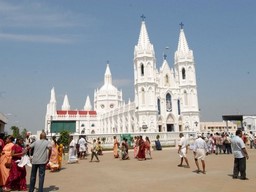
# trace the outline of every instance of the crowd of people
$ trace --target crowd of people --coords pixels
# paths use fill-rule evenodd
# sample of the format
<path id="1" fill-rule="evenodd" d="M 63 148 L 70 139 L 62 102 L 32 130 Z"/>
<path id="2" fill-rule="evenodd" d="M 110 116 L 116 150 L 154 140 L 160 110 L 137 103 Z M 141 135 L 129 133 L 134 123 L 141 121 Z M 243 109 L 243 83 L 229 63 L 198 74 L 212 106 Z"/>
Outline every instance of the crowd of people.
<path id="1" fill-rule="evenodd" d="M 26 170 L 26 166 L 32 167 L 31 169 L 30 186 L 29 190 L 30 192 L 34 191 L 37 169 L 39 169 L 39 191 L 42 192 L 43 191 L 43 187 L 45 171 L 48 167 L 52 172 L 57 171 L 61 169 L 62 161 L 63 149 L 63 145 L 56 140 L 56 136 L 52 138 L 52 142 L 48 141 L 44 132 L 40 133 L 40 140 L 31 139 L 28 135 L 25 139 L 20 136 L 15 138 L 11 135 L 5 136 L 4 134 L 0 134 L 0 185 L 3 191 L 10 191 L 14 190 L 23 191 L 27 191 Z"/>
<path id="2" fill-rule="evenodd" d="M 43 191 L 43 187 L 45 171 L 47 168 L 51 172 L 55 172 L 61 170 L 64 151 L 64 147 L 54 135 L 49 142 L 46 135 L 43 131 L 40 135 L 40 140 L 30 139 L 24 139 L 20 137 L 15 138 L 10 135 L 3 138 L 4 134 L 0 134 L 0 185 L 3 191 L 19 190 L 20 191 L 27 191 L 26 170 L 26 165 L 31 167 L 30 187 L 29 191 L 34 191 L 37 171 L 39 169 L 39 191 Z M 202 134 L 198 134 L 196 139 L 193 143 L 189 143 L 187 137 L 182 133 L 179 134 L 180 139 L 178 145 L 178 153 L 180 160 L 179 167 L 183 167 L 190 168 L 189 159 L 187 155 L 189 150 L 193 150 L 195 164 L 197 168 L 196 172 L 206 174 L 206 166 L 205 159 L 208 154 L 233 154 L 234 156 L 233 178 L 237 179 L 240 173 L 240 178 L 244 180 L 246 179 L 246 161 L 249 157 L 246 147 L 247 142 L 249 142 L 250 149 L 255 147 L 255 138 L 252 133 L 245 135 L 241 130 L 237 130 L 234 135 L 229 133 Z M 131 155 L 129 152 L 133 151 L 132 158 L 142 161 L 149 159 L 152 159 L 152 145 L 149 137 L 135 136 L 131 141 L 124 137 L 120 142 L 116 136 L 113 137 L 113 156 L 118 159 L 125 160 L 129 160 Z M 80 136 L 76 142 L 72 136 L 70 136 L 69 147 L 69 152 L 68 163 L 77 163 L 79 159 L 81 160 L 86 158 L 89 154 L 91 155 L 90 162 L 100 162 L 99 155 L 103 155 L 103 150 L 100 138 L 94 139 L 90 143 L 85 136 Z M 201 167 L 199 162 L 199 161 L 201 161 Z"/>
<path id="3" fill-rule="evenodd" d="M 235 135 L 227 133 L 223 133 L 221 134 L 217 133 L 213 135 L 209 133 L 206 137 L 204 134 L 198 133 L 197 138 L 191 146 L 190 144 L 190 148 L 193 152 L 194 156 L 194 160 L 197 168 L 196 173 L 201 173 L 206 174 L 206 166 L 205 159 L 208 154 L 233 154 L 234 158 L 233 175 L 232 174 L 233 179 L 239 178 L 240 173 L 240 180 L 247 180 L 246 173 L 246 160 L 249 159 L 249 155 L 246 149 L 247 142 L 248 137 L 250 138 L 250 135 L 247 137 L 245 133 L 244 135 L 241 129 L 238 129 L 235 134 Z M 187 156 L 189 145 L 187 138 L 184 137 L 183 133 L 180 133 L 180 141 L 178 145 L 178 153 L 180 157 L 180 164 L 178 164 L 179 167 L 183 167 L 183 162 L 185 159 L 186 166 L 187 168 L 191 168 L 190 167 Z M 200 169 L 199 160 L 201 161 L 202 166 L 202 170 Z M 250 142 L 251 149 L 252 147 Z M 253 143 L 255 143 L 254 141 L 253 139 Z M 249 133 L 252 134 L 252 132 Z"/>

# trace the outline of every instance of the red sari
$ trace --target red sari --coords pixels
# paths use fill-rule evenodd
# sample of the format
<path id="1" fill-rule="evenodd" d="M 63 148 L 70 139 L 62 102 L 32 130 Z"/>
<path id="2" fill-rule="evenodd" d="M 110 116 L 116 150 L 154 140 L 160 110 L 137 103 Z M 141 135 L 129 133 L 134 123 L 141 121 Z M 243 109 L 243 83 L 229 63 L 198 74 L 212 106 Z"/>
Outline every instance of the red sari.
<path id="1" fill-rule="evenodd" d="M 26 191 L 27 190 L 26 179 L 26 171 L 25 166 L 23 167 L 18 167 L 16 161 L 21 159 L 21 156 L 13 156 L 12 159 L 11 163 L 12 165 L 10 170 L 8 179 L 7 179 L 5 187 L 12 190 Z M 12 146 L 12 151 L 14 151 L 14 154 L 21 153 L 22 153 L 23 149 L 22 147 L 16 144 Z"/>
<path id="2" fill-rule="evenodd" d="M 145 160 L 146 159 L 145 156 L 145 143 L 143 139 L 140 139 L 139 142 L 139 148 L 137 156 L 138 160 Z"/>

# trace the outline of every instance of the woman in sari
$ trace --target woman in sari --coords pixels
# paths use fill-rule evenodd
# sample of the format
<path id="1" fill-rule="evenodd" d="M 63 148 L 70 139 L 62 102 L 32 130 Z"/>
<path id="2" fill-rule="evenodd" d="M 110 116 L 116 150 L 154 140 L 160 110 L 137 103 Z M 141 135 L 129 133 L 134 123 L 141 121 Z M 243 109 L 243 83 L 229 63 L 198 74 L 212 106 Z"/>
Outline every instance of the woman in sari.
<path id="1" fill-rule="evenodd" d="M 14 190 L 23 191 L 27 191 L 26 178 L 26 170 L 25 166 L 21 167 L 18 166 L 16 161 L 20 160 L 27 152 L 23 147 L 23 139 L 21 138 L 17 138 L 16 142 L 17 143 L 13 145 L 11 155 L 12 156 L 10 172 L 9 171 L 9 176 L 7 179 L 5 186 L 3 187 L 3 191 L 9 191 Z"/>
<path id="2" fill-rule="evenodd" d="M 119 156 L 118 150 L 119 146 L 119 143 L 115 135 L 114 138 L 114 144 L 113 148 L 114 158 L 118 158 Z"/>
<path id="3" fill-rule="evenodd" d="M 61 169 L 62 165 L 62 161 L 63 153 L 64 149 L 63 144 L 62 145 L 59 141 L 58 143 L 58 147 L 59 145 L 58 150 L 58 159 L 59 169 Z"/>
<path id="4" fill-rule="evenodd" d="M 142 161 L 140 160 L 146 160 L 145 155 L 145 143 L 142 137 L 143 136 L 139 136 L 139 148 L 137 156 L 138 160 Z"/>
<path id="5" fill-rule="evenodd" d="M 136 136 L 134 138 L 134 158 L 138 158 L 137 157 L 139 146 L 139 138 L 140 137 Z"/>
<path id="6" fill-rule="evenodd" d="M 13 136 L 9 136 L 6 138 L 5 145 L 3 148 L 0 158 L 0 186 L 1 186 L 5 185 L 7 178 L 8 178 L 10 169 L 5 167 L 5 163 L 9 162 L 10 163 L 11 163 L 12 155 L 11 157 L 12 148 L 14 144 L 13 145 L 14 138 Z"/>
<path id="7" fill-rule="evenodd" d="M 147 159 L 152 159 L 151 152 L 151 143 L 148 136 L 147 138 L 146 136 L 145 145 L 145 155 Z"/>
<path id="8" fill-rule="evenodd" d="M 56 139 L 56 137 L 51 138 L 53 139 L 52 146 L 52 150 L 49 162 L 47 165 L 47 166 L 51 171 L 52 172 L 59 170 L 59 166 L 58 153 L 58 145 Z"/>

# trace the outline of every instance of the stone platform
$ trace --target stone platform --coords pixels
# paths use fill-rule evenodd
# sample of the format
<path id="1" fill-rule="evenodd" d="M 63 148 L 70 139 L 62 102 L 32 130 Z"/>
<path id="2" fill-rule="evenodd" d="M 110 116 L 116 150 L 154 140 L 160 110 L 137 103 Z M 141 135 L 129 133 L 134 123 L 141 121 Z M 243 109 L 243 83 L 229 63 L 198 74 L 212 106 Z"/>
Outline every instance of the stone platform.
<path id="1" fill-rule="evenodd" d="M 248 149 L 249 155 L 249 159 L 247 162 L 247 176 L 249 180 L 232 179 L 233 155 L 219 154 L 221 155 L 209 155 L 206 159 L 206 174 L 198 174 L 195 172 L 196 168 L 191 150 L 188 155 L 191 168 L 177 167 L 180 161 L 176 148 L 167 148 L 162 151 L 152 151 L 153 160 L 139 161 L 132 158 L 133 152 L 130 152 L 130 160 L 123 161 L 118 159 L 114 159 L 112 152 L 106 152 L 103 156 L 99 156 L 101 162 L 89 162 L 89 158 L 85 160 L 80 160 L 78 164 L 67 164 L 66 160 L 63 161 L 63 169 L 59 172 L 52 173 L 47 170 L 45 180 L 44 191 L 47 192 L 53 191 L 68 192 L 130 192 L 134 191 L 155 192 L 188 192 L 238 192 L 242 191 L 251 192 L 256 192 L 255 182 L 256 183 L 256 149 Z M 29 183 L 30 168 L 27 168 L 27 183 Z M 39 186 L 37 182 L 36 187 Z"/>

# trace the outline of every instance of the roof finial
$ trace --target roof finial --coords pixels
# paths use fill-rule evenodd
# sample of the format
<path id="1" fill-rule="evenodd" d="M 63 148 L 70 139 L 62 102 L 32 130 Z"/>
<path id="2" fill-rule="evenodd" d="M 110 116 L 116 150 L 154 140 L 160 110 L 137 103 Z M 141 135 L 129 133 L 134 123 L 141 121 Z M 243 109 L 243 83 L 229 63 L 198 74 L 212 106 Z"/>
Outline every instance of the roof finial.
<path id="1" fill-rule="evenodd" d="M 182 22 L 179 24 L 180 26 L 182 30 L 184 25 Z"/>
<path id="2" fill-rule="evenodd" d="M 142 21 L 145 21 L 146 16 L 145 18 L 144 14 L 141 15 Z"/>
<path id="3" fill-rule="evenodd" d="M 109 64 L 109 60 L 107 60 L 107 64 Z"/>
<path id="4" fill-rule="evenodd" d="M 169 48 L 167 45 L 165 48 L 165 52 L 164 50 L 163 57 L 165 61 L 167 57 L 167 54 L 166 53 Z"/>

